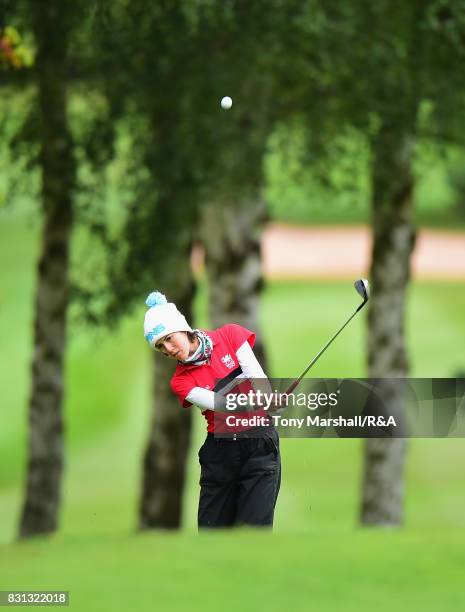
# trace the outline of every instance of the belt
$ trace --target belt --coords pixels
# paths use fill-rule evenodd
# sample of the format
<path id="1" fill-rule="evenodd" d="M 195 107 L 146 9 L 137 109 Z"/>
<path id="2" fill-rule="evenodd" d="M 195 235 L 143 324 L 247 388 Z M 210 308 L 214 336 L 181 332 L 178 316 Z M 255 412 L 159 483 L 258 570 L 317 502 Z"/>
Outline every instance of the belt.
<path id="1" fill-rule="evenodd" d="M 271 427 L 263 428 L 264 427 L 259 428 L 249 429 L 238 433 L 230 434 L 216 434 L 213 432 L 207 432 L 207 438 L 211 438 L 220 441 L 232 442 L 237 441 L 241 439 L 250 439 L 266 437 L 266 434 L 272 433 L 276 431 L 274 426 L 269 426 Z"/>

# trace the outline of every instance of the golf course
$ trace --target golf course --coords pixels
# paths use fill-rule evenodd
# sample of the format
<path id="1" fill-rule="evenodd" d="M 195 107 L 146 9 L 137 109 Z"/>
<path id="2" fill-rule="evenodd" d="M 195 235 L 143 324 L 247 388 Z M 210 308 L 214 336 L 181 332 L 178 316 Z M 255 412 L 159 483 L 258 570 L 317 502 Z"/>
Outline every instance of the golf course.
<path id="1" fill-rule="evenodd" d="M 465 260 L 465 0 L 99 0 L 0 0 L 0 607 L 65 606 L 77 612 L 461 612 L 465 602 Z"/>
<path id="2" fill-rule="evenodd" d="M 89 329 L 71 320 L 66 365 L 66 463 L 60 531 L 51 537 L 15 542 L 22 499 L 26 446 L 34 267 L 37 251 L 38 221 L 21 214 L 5 214 L 0 225 L 0 309 L 2 415 L 0 437 L 0 590 L 68 590 L 73 610 L 162 610 L 258 608 L 265 598 L 267 609 L 280 610 L 287 605 L 296 610 L 390 610 L 394 604 L 409 610 L 456 610 L 463 600 L 463 568 L 465 560 L 465 502 L 464 477 L 465 445 L 461 439 L 411 439 L 408 448 L 406 483 L 405 524 L 397 529 L 371 529 L 358 526 L 362 439 L 281 439 L 283 477 L 272 535 L 244 529 L 198 535 L 196 523 L 199 471 L 197 451 L 205 435 L 204 419 L 195 408 L 182 531 L 157 531 L 141 533 L 136 530 L 142 459 L 150 416 L 150 352 L 142 336 L 141 321 L 144 304 L 112 332 Z M 296 377 L 354 305 L 353 290 L 348 282 L 283 282 L 268 282 L 262 302 L 262 325 L 273 375 Z M 465 369 L 464 284 L 455 282 L 413 282 L 409 293 L 407 332 L 412 377 L 452 377 Z M 313 377 L 356 377 L 365 375 L 365 316 L 356 319 L 315 367 Z M 207 326 L 205 287 L 201 277 L 195 305 L 198 326 Z"/>

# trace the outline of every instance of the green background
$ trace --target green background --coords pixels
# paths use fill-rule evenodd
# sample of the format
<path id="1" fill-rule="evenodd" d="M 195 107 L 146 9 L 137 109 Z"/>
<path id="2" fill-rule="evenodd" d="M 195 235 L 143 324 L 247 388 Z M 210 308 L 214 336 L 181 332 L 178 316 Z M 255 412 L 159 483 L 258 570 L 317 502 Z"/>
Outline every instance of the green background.
<path id="1" fill-rule="evenodd" d="M 408 444 L 406 483 L 405 525 L 399 529 L 362 529 L 357 525 L 363 442 L 359 440 L 281 440 L 283 479 L 273 535 L 244 530 L 197 535 L 196 522 L 199 469 L 196 453 L 206 432 L 203 418 L 196 412 L 185 499 L 184 527 L 181 532 L 136 533 L 142 459 L 150 418 L 150 353 L 142 338 L 143 303 L 115 332 L 88 331 L 70 318 L 65 410 L 67 455 L 60 531 L 54 537 L 14 543 L 21 502 L 26 442 L 26 421 L 31 354 L 35 259 L 37 255 L 39 225 L 32 217 L 11 213 L 4 214 L 0 228 L 0 309 L 2 420 L 0 435 L 0 589 L 65 589 L 70 591 L 72 608 L 85 610 L 222 609 L 252 608 L 309 610 L 391 610 L 393 606 L 414 610 L 457 610 L 463 602 L 463 570 L 465 559 L 465 516 L 464 439 L 412 439 Z M 262 320 L 273 376 L 295 377 L 352 310 L 357 299 L 348 281 L 314 282 L 268 282 L 262 303 Z M 407 332 L 412 376 L 453 376 L 465 369 L 464 284 L 457 282 L 413 282 L 409 290 Z M 365 315 L 354 320 L 313 370 L 314 377 L 364 376 Z M 195 307 L 200 325 L 207 325 L 205 287 L 201 278 Z"/>

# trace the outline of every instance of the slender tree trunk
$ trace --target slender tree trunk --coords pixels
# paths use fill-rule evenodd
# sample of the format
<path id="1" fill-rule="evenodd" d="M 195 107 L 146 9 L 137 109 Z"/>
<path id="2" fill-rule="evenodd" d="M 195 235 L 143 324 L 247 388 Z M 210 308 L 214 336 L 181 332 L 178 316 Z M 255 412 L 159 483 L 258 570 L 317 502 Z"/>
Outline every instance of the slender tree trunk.
<path id="1" fill-rule="evenodd" d="M 147 447 L 145 452 L 143 470 L 143 486 L 139 514 L 139 529 L 158 528 L 176 529 L 180 527 L 182 518 L 182 502 L 184 489 L 186 466 L 190 444 L 191 428 L 191 410 L 181 407 L 178 398 L 171 392 L 170 381 L 175 369 L 175 362 L 158 353 L 154 353 L 154 387 L 152 422 Z M 192 303 L 195 292 L 195 287 L 190 266 L 189 250 L 182 251 L 182 256 L 175 261 L 171 257 L 167 265 L 174 273 L 170 274 L 171 282 L 162 286 L 170 302 L 174 302 L 189 322 L 192 321 Z"/>
<path id="2" fill-rule="evenodd" d="M 263 368 L 267 373 L 267 365 L 259 314 L 260 295 L 264 287 L 260 247 L 262 231 L 267 215 L 265 202 L 257 198 L 253 200 L 206 205 L 203 211 L 201 235 L 205 250 L 205 254 L 208 283 L 208 294 L 209 316 L 212 327 L 217 327 L 233 321 L 254 331 L 257 335 L 254 351 Z"/>
<path id="3" fill-rule="evenodd" d="M 404 334 L 405 300 L 410 274 L 410 259 L 414 244 L 415 235 L 412 224 L 413 182 L 411 165 L 413 141 L 409 134 L 400 136 L 386 127 L 381 133 L 375 147 L 373 174 L 373 229 L 374 235 L 371 270 L 372 297 L 369 303 L 368 342 L 369 376 L 375 378 L 395 378 L 408 376 L 408 365 Z M 406 451 L 406 439 L 374 438 L 365 440 L 363 486 L 361 512 L 361 523 L 368 525 L 380 525 L 393 526 L 401 524 L 403 520 L 404 482 L 404 466 Z M 397 391 L 386 380 L 386 390 L 392 410 L 401 411 L 401 400 Z"/>
<path id="4" fill-rule="evenodd" d="M 19 530 L 20 537 L 52 532 L 57 529 L 60 499 L 60 489 L 63 466 L 63 421 L 62 412 L 63 390 L 63 358 L 65 346 L 65 329 L 68 300 L 68 257 L 72 220 L 72 192 L 74 177 L 74 167 L 66 114 L 66 31 L 64 27 L 61 2 L 51 1 L 31 3 L 35 36 L 38 43 L 37 72 L 41 118 L 41 137 L 42 191 L 44 215 L 41 252 L 38 264 L 35 310 L 34 349 L 32 368 L 32 388 L 29 409 L 29 450 L 25 496 Z"/>

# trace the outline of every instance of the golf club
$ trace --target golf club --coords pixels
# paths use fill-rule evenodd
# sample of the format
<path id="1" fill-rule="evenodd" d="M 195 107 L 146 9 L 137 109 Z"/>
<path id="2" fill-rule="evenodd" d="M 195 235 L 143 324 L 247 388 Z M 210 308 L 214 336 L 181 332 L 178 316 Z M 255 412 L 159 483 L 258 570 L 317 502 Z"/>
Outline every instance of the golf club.
<path id="1" fill-rule="evenodd" d="M 305 370 L 303 372 L 290 386 L 285 393 L 288 394 L 292 392 L 297 386 L 305 375 L 336 338 L 348 324 L 352 319 L 366 304 L 369 298 L 370 292 L 368 280 L 364 279 L 359 279 L 354 282 L 354 286 L 357 292 L 363 299 L 363 301 L 349 318 L 312 360 Z"/>

